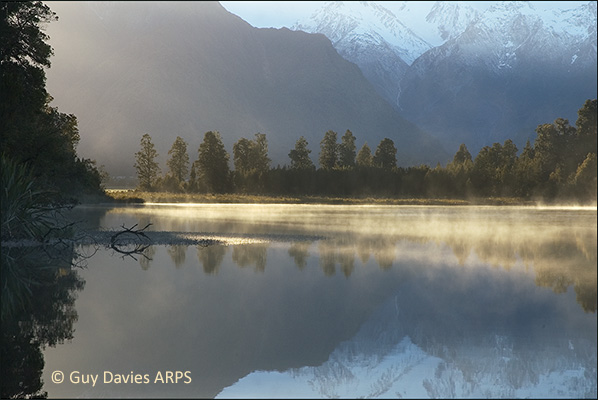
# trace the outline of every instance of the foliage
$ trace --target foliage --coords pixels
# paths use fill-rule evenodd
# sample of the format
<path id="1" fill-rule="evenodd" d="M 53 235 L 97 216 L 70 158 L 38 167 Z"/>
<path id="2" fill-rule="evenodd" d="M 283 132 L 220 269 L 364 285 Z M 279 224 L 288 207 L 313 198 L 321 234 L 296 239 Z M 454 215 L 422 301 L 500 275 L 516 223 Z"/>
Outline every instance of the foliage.
<path id="1" fill-rule="evenodd" d="M 96 196 L 103 193 L 101 186 L 101 175 L 93 161 L 77 157 L 76 147 L 80 138 L 75 115 L 61 113 L 55 108 L 49 105 L 52 100 L 45 87 L 46 78 L 44 68 L 50 67 L 50 60 L 53 50 L 46 42 L 49 38 L 43 31 L 43 25 L 56 20 L 56 15 L 43 2 L 1 2 L 0 11 L 3 17 L 0 22 L 0 100 L 0 145 L 3 152 L 11 157 L 16 163 L 27 163 L 39 185 L 47 189 L 56 191 L 66 198 L 71 197 Z"/>
<path id="2" fill-rule="evenodd" d="M 392 140 L 388 138 L 384 138 L 380 143 L 377 148 L 373 158 L 373 164 L 383 169 L 387 169 L 388 170 L 396 167 L 397 162 L 396 157 L 397 150 Z"/>
<path id="3" fill-rule="evenodd" d="M 373 156 L 367 143 L 363 144 L 355 157 L 355 136 L 348 129 L 338 145 L 336 132 L 329 130 L 324 134 L 319 157 L 320 168 L 316 168 L 311 159 L 307 140 L 302 135 L 289 153 L 290 166 L 270 168 L 265 135 L 258 133 L 253 140 L 245 138 L 238 140 L 233 147 L 234 173 L 228 169 L 228 155 L 217 132 L 207 132 L 199 152 L 199 158 L 192 165 L 187 193 L 221 193 L 228 192 L 277 196 L 342 196 L 350 198 L 368 196 L 406 198 L 460 199 L 518 198 L 522 201 L 541 199 L 548 201 L 575 200 L 590 203 L 596 201 L 596 133 L 596 100 L 588 100 L 580 110 L 577 127 L 570 126 L 567 120 L 558 117 L 553 124 L 541 124 L 536 128 L 537 137 L 533 144 L 529 140 L 521 152 L 511 139 L 483 147 L 474 158 L 464 143 L 460 145 L 452 160 L 444 167 L 439 163 L 433 168 L 427 165 L 397 168 L 396 149 L 393 139 L 385 138 L 379 143 Z M 171 192 L 183 191 L 177 180 L 169 174 L 156 181 L 162 189 Z"/>
<path id="4" fill-rule="evenodd" d="M 356 147 L 355 142 L 356 138 L 349 129 L 341 138 L 341 143 L 339 146 L 339 166 L 342 168 L 351 168 L 355 166 L 356 151 Z"/>
<path id="5" fill-rule="evenodd" d="M 356 158 L 356 165 L 360 167 L 372 167 L 373 165 L 373 158 L 370 147 L 368 145 L 366 141 L 359 151 Z"/>
<path id="6" fill-rule="evenodd" d="M 319 163 L 321 169 L 328 170 L 332 169 L 336 167 L 338 163 L 338 159 L 339 147 L 337 143 L 337 133 L 331 130 L 330 130 L 325 133 L 324 137 L 320 143 L 320 147 L 321 149 L 319 157 Z"/>
<path id="7" fill-rule="evenodd" d="M 37 398 L 46 397 L 41 378 L 44 365 L 43 350 L 48 346 L 54 346 L 73 338 L 74 325 L 78 317 L 74 304 L 78 292 L 82 290 L 85 283 L 72 267 L 73 247 L 61 249 L 53 248 L 54 253 L 49 253 L 46 248 L 35 246 L 31 248 L 3 248 L 1 253 L 2 277 L 2 333 L 0 373 L 2 377 L 1 398 Z"/>
<path id="8" fill-rule="evenodd" d="M 182 190 L 182 184 L 186 181 L 189 170 L 189 156 L 187 152 L 187 143 L 180 137 L 178 135 L 168 153 L 172 157 L 166 162 L 170 172 L 170 176 L 174 181 L 174 185 L 179 186 Z"/>
<path id="9" fill-rule="evenodd" d="M 254 140 L 242 138 L 233 145 L 233 156 L 235 172 L 234 175 L 234 183 L 237 189 L 244 192 L 251 191 L 256 192 L 260 192 L 264 189 L 267 174 L 270 167 L 271 160 L 268 156 L 268 146 L 265 134 L 257 133 Z"/>
<path id="10" fill-rule="evenodd" d="M 297 140 L 294 149 L 290 151 L 289 156 L 291 163 L 290 168 L 296 170 L 314 170 L 315 167 L 309 155 L 312 151 L 307 148 L 308 144 L 307 140 L 302 136 Z"/>
<path id="11" fill-rule="evenodd" d="M 153 143 L 150 135 L 146 133 L 142 137 L 140 143 L 141 148 L 135 155 L 136 162 L 135 162 L 134 166 L 137 172 L 140 190 L 151 190 L 155 188 L 156 184 L 156 179 L 160 171 L 160 168 L 156 160 L 158 154 Z"/>
<path id="12" fill-rule="evenodd" d="M 249 172 L 252 168 L 251 161 L 252 163 L 252 152 L 253 143 L 250 139 L 242 138 L 234 144 L 233 149 L 233 159 L 234 167 L 235 171 L 240 172 Z"/>
<path id="13" fill-rule="evenodd" d="M 198 150 L 198 159 L 193 163 L 192 168 L 193 181 L 192 185 L 196 190 L 214 193 L 225 193 L 231 190 L 231 173 L 229 167 L 229 156 L 226 151 L 219 132 L 215 131 L 209 131 L 204 134 L 204 139 Z"/>
<path id="14" fill-rule="evenodd" d="M 66 235 L 70 234 L 69 230 L 59 225 L 61 219 L 60 210 L 70 206 L 58 202 L 58 196 L 54 193 L 41 189 L 37 183 L 31 171 L 26 165 L 18 164 L 3 154 L 1 158 L 1 176 L 2 192 L 0 196 L 1 212 L 1 241 L 24 239 L 41 240 L 47 238 L 50 233 Z"/>

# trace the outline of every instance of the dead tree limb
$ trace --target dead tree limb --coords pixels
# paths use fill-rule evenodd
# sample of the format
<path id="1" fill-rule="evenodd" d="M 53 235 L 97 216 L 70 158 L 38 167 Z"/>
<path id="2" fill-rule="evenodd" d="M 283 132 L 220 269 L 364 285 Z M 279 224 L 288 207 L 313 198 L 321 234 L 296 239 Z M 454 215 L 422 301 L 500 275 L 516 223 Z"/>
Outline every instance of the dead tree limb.
<path id="1" fill-rule="evenodd" d="M 152 244 L 151 240 L 143 231 L 153 224 L 149 223 L 143 229 L 134 229 L 139 224 L 136 224 L 129 228 L 122 225 L 123 230 L 112 235 L 110 239 L 110 247 L 115 251 L 125 256 L 129 256 L 137 261 L 133 254 L 140 254 L 149 259 L 144 253 Z"/>

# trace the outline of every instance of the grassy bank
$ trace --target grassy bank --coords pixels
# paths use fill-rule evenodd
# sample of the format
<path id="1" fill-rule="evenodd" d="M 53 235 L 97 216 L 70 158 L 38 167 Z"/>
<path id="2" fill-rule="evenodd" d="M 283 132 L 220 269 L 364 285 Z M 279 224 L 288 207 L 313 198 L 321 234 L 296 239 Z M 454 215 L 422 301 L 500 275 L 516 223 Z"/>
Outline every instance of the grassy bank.
<path id="1" fill-rule="evenodd" d="M 126 203 L 246 203 L 269 204 L 346 204 L 365 205 L 369 204 L 380 205 L 533 205 L 535 202 L 514 198 L 499 197 L 493 198 L 458 199 L 424 198 L 394 198 L 372 197 L 336 197 L 314 196 L 291 196 L 293 197 L 240 194 L 194 194 L 159 192 L 147 192 L 132 190 L 107 190 L 107 194 L 117 202 Z"/>

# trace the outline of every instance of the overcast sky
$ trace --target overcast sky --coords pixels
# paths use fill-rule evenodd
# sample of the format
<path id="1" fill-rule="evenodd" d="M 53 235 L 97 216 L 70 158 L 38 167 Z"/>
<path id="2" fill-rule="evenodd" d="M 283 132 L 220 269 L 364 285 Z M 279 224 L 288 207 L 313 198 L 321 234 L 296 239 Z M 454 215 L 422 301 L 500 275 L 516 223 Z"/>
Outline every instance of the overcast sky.
<path id="1" fill-rule="evenodd" d="M 326 1 L 221 1 L 220 3 L 230 12 L 240 17 L 253 26 L 261 28 L 270 27 L 279 28 L 285 26 L 289 27 L 299 20 L 308 17 L 317 9 L 323 5 Z M 531 3 L 542 8 L 547 8 L 551 7 L 568 9 L 576 7 L 588 1 L 533 1 Z M 476 6 L 476 8 L 484 9 L 493 3 L 492 1 L 470 1 L 469 3 Z M 393 12 L 393 3 L 398 4 L 403 2 L 382 1 L 381 4 Z M 428 9 L 432 1 L 414 1 L 410 3 L 420 3 Z"/>

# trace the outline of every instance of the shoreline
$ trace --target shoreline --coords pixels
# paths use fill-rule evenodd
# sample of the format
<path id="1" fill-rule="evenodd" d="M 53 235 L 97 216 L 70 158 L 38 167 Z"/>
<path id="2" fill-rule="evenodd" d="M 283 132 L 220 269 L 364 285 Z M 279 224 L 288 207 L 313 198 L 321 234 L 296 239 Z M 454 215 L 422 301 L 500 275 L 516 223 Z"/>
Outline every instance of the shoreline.
<path id="1" fill-rule="evenodd" d="M 455 198 L 403 198 L 381 197 L 297 196 L 281 196 L 238 194 L 195 194 L 160 192 L 144 192 L 133 190 L 114 190 L 106 189 L 106 195 L 116 203 L 125 204 L 170 203 L 194 203 L 198 204 L 202 203 L 209 204 L 217 203 L 232 204 L 317 204 L 340 205 L 408 205 L 431 206 L 480 206 L 484 205 L 495 206 L 527 206 L 550 205 L 554 203 L 510 197 L 496 197 L 463 199 Z M 571 201 L 569 205 L 580 205 Z"/>

